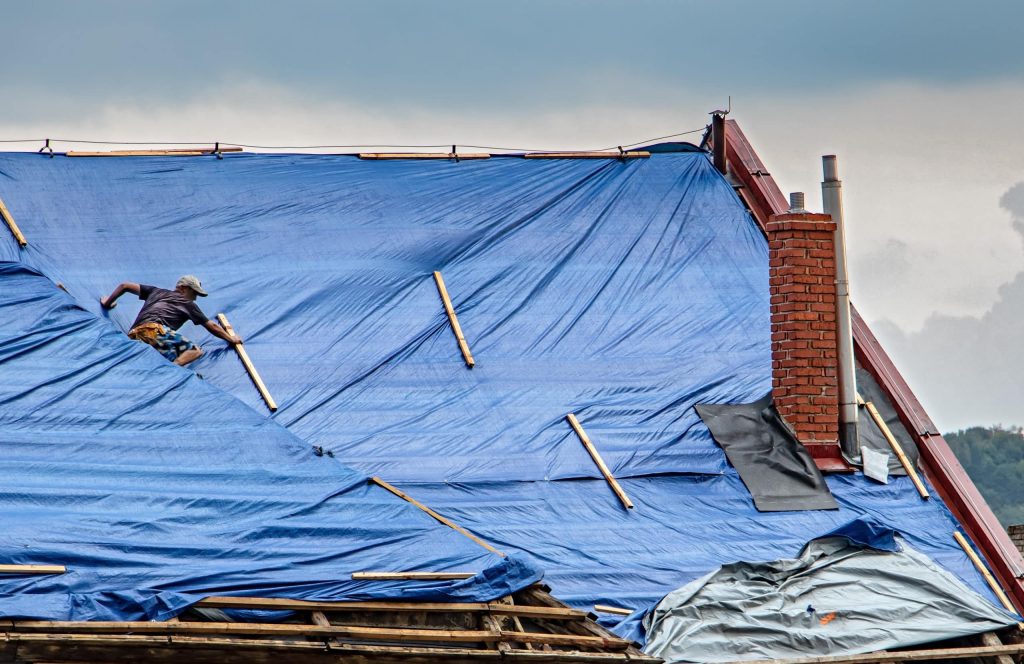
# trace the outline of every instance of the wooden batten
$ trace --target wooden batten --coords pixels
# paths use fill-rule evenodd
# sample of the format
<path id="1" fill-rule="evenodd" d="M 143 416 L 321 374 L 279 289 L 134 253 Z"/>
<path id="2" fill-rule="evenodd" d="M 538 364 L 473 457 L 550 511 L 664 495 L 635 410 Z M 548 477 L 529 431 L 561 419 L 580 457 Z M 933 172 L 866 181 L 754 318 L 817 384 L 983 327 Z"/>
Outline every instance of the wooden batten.
<path id="1" fill-rule="evenodd" d="M 235 153 L 244 151 L 241 147 L 204 147 L 200 148 L 172 148 L 166 149 L 132 150 L 88 151 L 69 151 L 64 154 L 69 157 L 118 157 L 141 156 L 196 156 L 209 155 L 217 153 Z"/>
<path id="2" fill-rule="evenodd" d="M 374 476 L 371 481 L 406 501 L 414 505 L 441 523 L 464 535 L 489 551 L 503 557 L 506 555 L 486 542 L 459 525 L 436 512 L 378 477 Z"/>
<path id="3" fill-rule="evenodd" d="M 611 650 L 624 650 L 630 646 L 630 642 L 616 637 L 609 638 L 574 634 L 561 634 L 541 632 L 520 632 L 501 630 L 454 630 L 444 629 L 372 627 L 330 624 L 326 625 L 204 622 L 106 621 L 11 621 L 9 629 L 15 632 L 53 632 L 91 634 L 245 635 L 286 636 L 318 636 L 380 641 L 423 643 L 495 643 L 501 641 L 568 646 L 596 647 Z"/>
<path id="4" fill-rule="evenodd" d="M 398 613 L 486 613 L 536 619 L 563 621 L 568 620 L 583 620 L 588 616 L 585 612 L 569 608 L 543 607 L 497 602 L 468 602 L 464 603 L 442 602 L 413 602 L 367 601 L 332 602 L 307 601 L 278 598 L 222 597 L 209 597 L 197 603 L 197 607 L 258 610 L 282 610 L 324 612 Z M 384 573 L 362 572 L 358 578 L 365 579 L 368 573 L 375 580 L 380 580 L 383 573 L 385 580 L 395 579 L 395 574 L 401 574 L 403 578 L 411 574 L 425 574 L 421 573 Z M 448 578 L 470 578 L 474 573 L 439 573 Z M 437 573 L 425 573 L 432 575 L 428 580 L 436 580 Z M 423 579 L 422 575 L 412 578 Z"/>
<path id="5" fill-rule="evenodd" d="M 386 572 L 365 571 L 352 573 L 351 578 L 355 580 L 383 581 L 402 580 L 436 581 L 439 580 L 460 580 L 474 577 L 476 573 L 468 572 Z"/>
<path id="6" fill-rule="evenodd" d="M 433 276 L 445 311 L 450 323 L 451 328 L 457 340 L 458 346 L 468 368 L 474 368 L 475 362 L 458 320 L 447 290 L 443 277 L 439 271 L 434 271 Z"/>
<path id="7" fill-rule="evenodd" d="M 200 156 L 204 154 L 209 154 L 201 151 L 184 151 L 158 150 L 124 150 L 122 151 L 69 151 L 64 154 L 68 157 L 123 157 L 146 156 L 176 156 L 180 157 L 195 156 Z"/>
<path id="8" fill-rule="evenodd" d="M 9 575 L 17 575 L 21 574 L 34 575 L 49 575 L 62 574 L 66 573 L 66 567 L 62 565 L 42 565 L 28 564 L 24 565 L 14 564 L 0 564 L 0 574 Z"/>
<path id="9" fill-rule="evenodd" d="M 492 155 L 488 153 L 359 153 L 358 158 L 366 160 L 387 160 L 410 159 L 443 160 L 468 160 L 489 159 Z"/>
<path id="10" fill-rule="evenodd" d="M 610 486 L 623 505 L 627 509 L 633 509 L 634 505 L 626 494 L 610 471 L 600 455 L 590 440 L 589 437 L 573 413 L 569 413 L 566 418 L 587 451 Z"/>
<path id="11" fill-rule="evenodd" d="M 0 215 L 21 248 L 27 246 L 27 240 L 14 220 L 10 212 L 1 199 L 0 202 Z"/>
<path id="12" fill-rule="evenodd" d="M 858 403 L 866 408 L 872 419 L 878 427 L 906 472 L 911 479 L 922 499 L 927 500 L 931 496 L 902 447 L 889 428 L 872 402 L 866 402 L 858 395 Z"/>
<path id="13" fill-rule="evenodd" d="M 958 531 L 953 531 L 953 537 L 968 556 L 974 566 L 984 579 L 1005 609 L 1012 613 L 1016 613 L 1016 610 L 1001 587 L 989 571 L 985 564 L 975 552 L 966 538 Z M 1018 624 L 1024 626 L 1024 623 Z"/>
<path id="14" fill-rule="evenodd" d="M 905 662 L 918 662 L 996 657 L 1004 655 L 1018 655 L 1024 652 L 1024 644 L 1011 645 L 931 649 L 890 652 L 884 651 L 853 655 L 822 656 L 818 657 L 747 660 L 744 664 L 883 664 Z"/>
<path id="15" fill-rule="evenodd" d="M 251 361 L 243 344 L 236 344 L 234 347 L 243 365 L 262 398 L 271 412 L 276 411 L 278 407 L 255 367 Z M 225 331 L 233 335 L 235 334 L 234 330 L 224 313 L 219 313 L 217 316 L 218 321 Z"/>
<path id="16" fill-rule="evenodd" d="M 521 156 L 527 159 L 626 159 L 649 158 L 652 153 L 645 151 L 632 151 L 620 152 L 582 151 L 580 152 L 541 152 L 527 153 Z"/>
<path id="17" fill-rule="evenodd" d="M 626 616 L 630 615 L 635 611 L 632 609 L 624 608 L 605 605 L 595 604 L 593 608 L 595 612 L 609 614 Z"/>

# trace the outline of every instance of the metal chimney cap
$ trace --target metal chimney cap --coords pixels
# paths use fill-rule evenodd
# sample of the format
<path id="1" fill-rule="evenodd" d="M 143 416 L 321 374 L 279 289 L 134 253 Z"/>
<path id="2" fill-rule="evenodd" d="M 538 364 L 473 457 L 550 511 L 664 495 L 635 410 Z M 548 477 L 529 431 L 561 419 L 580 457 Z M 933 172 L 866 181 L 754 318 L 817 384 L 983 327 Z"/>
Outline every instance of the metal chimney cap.
<path id="1" fill-rule="evenodd" d="M 825 182 L 839 182 L 838 169 L 836 155 L 822 155 L 823 169 L 823 178 Z"/>
<path id="2" fill-rule="evenodd" d="M 805 206 L 805 196 L 804 192 L 792 192 L 790 195 L 790 206 L 789 213 L 807 213 Z"/>

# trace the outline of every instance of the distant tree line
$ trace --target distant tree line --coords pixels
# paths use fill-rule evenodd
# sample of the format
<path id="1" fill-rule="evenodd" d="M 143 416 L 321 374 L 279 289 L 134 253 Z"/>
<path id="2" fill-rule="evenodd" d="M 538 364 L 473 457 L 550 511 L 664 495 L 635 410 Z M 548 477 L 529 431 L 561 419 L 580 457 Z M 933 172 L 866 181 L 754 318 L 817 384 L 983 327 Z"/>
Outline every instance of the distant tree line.
<path id="1" fill-rule="evenodd" d="M 1024 524 L 1024 430 L 1020 427 L 1005 428 L 997 426 L 993 427 L 974 427 L 944 435 L 957 457 L 1003 525 Z"/>

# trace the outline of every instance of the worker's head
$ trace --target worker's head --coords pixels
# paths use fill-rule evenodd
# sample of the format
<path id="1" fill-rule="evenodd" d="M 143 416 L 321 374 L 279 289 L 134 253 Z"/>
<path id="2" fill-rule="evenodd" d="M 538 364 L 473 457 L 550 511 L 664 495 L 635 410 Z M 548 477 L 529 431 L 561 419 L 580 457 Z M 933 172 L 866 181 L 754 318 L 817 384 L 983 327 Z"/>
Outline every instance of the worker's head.
<path id="1" fill-rule="evenodd" d="M 176 290 L 183 295 L 193 300 L 198 296 L 207 296 L 208 294 L 202 287 L 200 280 L 195 275 L 184 275 L 176 282 Z"/>

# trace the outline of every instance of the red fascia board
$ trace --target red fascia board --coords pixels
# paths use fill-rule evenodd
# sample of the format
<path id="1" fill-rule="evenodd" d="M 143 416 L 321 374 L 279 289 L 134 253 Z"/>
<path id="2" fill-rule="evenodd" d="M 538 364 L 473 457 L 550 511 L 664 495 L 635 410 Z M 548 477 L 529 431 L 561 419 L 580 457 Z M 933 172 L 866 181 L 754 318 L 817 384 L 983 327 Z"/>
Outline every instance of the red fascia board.
<path id="1" fill-rule="evenodd" d="M 1024 613 L 1024 560 L 908 385 L 861 316 L 852 309 L 855 354 L 860 364 L 873 375 L 892 402 L 902 422 L 917 443 L 925 473 L 968 534 L 978 546 L 1000 583 L 1008 592 L 1019 611 Z M 737 191 L 764 232 L 770 215 L 784 213 L 788 208 L 788 201 L 757 155 L 736 121 L 728 119 L 726 156 L 731 175 L 743 186 Z"/>

